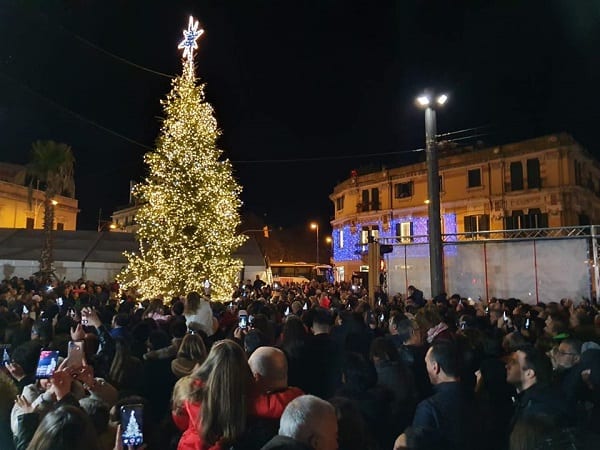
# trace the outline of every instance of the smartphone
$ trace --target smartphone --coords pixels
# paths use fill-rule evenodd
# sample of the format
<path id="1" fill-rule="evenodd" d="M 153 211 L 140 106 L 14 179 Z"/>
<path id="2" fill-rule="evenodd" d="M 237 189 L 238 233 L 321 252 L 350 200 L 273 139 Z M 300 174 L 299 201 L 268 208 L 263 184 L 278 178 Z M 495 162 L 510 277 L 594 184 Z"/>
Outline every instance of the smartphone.
<path id="1" fill-rule="evenodd" d="M 531 325 L 531 321 L 530 318 L 526 318 L 525 325 L 524 323 L 524 328 L 525 330 L 529 330 Z"/>
<path id="2" fill-rule="evenodd" d="M 239 328 L 244 329 L 246 329 L 248 326 L 248 316 L 246 312 L 247 311 L 240 311 L 239 318 L 239 322 L 238 324 Z"/>
<path id="3" fill-rule="evenodd" d="M 124 446 L 137 446 L 143 443 L 143 404 L 130 404 L 122 406 L 120 411 L 121 425 L 121 438 Z"/>
<path id="4" fill-rule="evenodd" d="M 47 379 L 52 377 L 58 365 L 59 351 L 45 350 L 40 351 L 40 355 L 35 375 L 36 379 Z"/>
<path id="5" fill-rule="evenodd" d="M 64 302 L 62 297 L 58 297 L 56 303 L 57 301 L 57 305 L 61 307 L 63 306 Z"/>
<path id="6" fill-rule="evenodd" d="M 383 312 L 379 317 L 379 321 L 382 322 L 386 321 L 385 320 L 385 316 Z"/>
<path id="7" fill-rule="evenodd" d="M 308 303 L 304 303 L 304 305 L 302 309 L 304 310 L 308 310 Z"/>
<path id="8" fill-rule="evenodd" d="M 84 341 L 69 341 L 68 348 L 67 365 L 70 367 L 79 367 L 83 366 L 84 360 Z"/>
<path id="9" fill-rule="evenodd" d="M 29 314 L 30 312 L 28 308 L 26 308 L 28 307 L 24 305 L 22 309 L 22 314 Z"/>
<path id="10" fill-rule="evenodd" d="M 375 313 L 374 315 L 373 311 L 368 311 L 367 316 L 367 322 L 370 324 L 375 324 L 376 322 Z"/>
<path id="11" fill-rule="evenodd" d="M 2 349 L 2 366 L 5 366 L 11 362 L 11 360 L 10 355 L 8 351 L 11 347 L 11 345 L 9 344 L 2 344 L 1 346 L 0 344 L 0 349 Z"/>
<path id="12" fill-rule="evenodd" d="M 504 322 L 508 322 L 508 317 L 506 311 L 504 311 L 503 314 L 503 320 Z"/>
<path id="13" fill-rule="evenodd" d="M 285 312 L 285 316 L 289 316 L 290 314 L 290 307 L 288 306 Z"/>

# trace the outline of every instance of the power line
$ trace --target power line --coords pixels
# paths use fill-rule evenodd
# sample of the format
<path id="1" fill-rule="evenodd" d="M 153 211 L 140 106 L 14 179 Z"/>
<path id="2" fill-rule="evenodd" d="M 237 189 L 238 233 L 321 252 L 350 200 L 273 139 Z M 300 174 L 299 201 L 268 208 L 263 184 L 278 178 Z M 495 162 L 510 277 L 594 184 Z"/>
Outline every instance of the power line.
<path id="1" fill-rule="evenodd" d="M 381 156 L 385 156 L 420 152 L 426 150 L 423 148 L 419 148 L 417 149 L 389 152 L 352 155 L 322 157 L 306 158 L 284 159 L 275 159 L 253 160 L 241 160 L 231 161 L 232 163 L 241 164 L 266 163 L 282 163 L 305 162 L 312 162 L 334 160 L 351 159 L 371 157 Z"/>
<path id="2" fill-rule="evenodd" d="M 72 34 L 76 39 L 85 44 L 103 53 L 108 56 L 113 58 L 121 62 L 141 70 L 171 79 L 175 77 L 140 65 L 110 52 L 100 47 L 84 38 L 65 28 L 61 24 L 57 25 L 57 26 L 66 32 Z"/>
<path id="3" fill-rule="evenodd" d="M 438 138 L 454 135 L 464 133 L 464 132 L 477 131 L 482 129 L 489 128 L 493 125 L 486 125 L 475 127 L 468 128 L 439 134 L 436 135 L 437 139 Z"/>
<path id="4" fill-rule="evenodd" d="M 146 145 L 98 123 L 79 114 L 36 91 L 23 83 L 16 80 L 12 77 L 0 70 L 0 75 L 1 75 L 13 83 L 17 84 L 23 89 L 34 95 L 39 97 L 56 108 L 71 115 L 76 118 L 86 123 L 135 145 L 148 150 L 152 150 L 154 149 Z"/>
<path id="5" fill-rule="evenodd" d="M 82 43 L 106 55 L 117 60 L 122 63 L 153 74 L 171 79 L 175 77 L 174 76 L 143 66 L 111 52 L 88 40 L 74 32 L 66 28 L 61 24 L 50 19 L 47 15 L 40 11 L 34 9 L 34 12 L 48 24 L 57 28 L 66 34 L 69 34 Z"/>

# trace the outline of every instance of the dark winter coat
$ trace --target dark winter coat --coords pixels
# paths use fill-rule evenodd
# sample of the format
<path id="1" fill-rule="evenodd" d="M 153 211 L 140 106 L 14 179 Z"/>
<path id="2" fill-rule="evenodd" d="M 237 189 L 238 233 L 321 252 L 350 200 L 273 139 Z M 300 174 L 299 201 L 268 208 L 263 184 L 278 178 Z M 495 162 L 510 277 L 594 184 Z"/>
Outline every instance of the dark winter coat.
<path id="1" fill-rule="evenodd" d="M 312 448 L 308 445 L 289 437 L 277 435 L 270 440 L 261 450 L 312 450 Z"/>

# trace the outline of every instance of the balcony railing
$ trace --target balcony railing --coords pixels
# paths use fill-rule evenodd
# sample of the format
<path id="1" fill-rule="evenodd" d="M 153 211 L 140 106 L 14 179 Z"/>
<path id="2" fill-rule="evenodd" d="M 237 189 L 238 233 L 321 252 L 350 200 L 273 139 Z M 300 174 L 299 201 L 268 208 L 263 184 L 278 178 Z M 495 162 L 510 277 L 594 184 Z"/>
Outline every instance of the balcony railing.
<path id="1" fill-rule="evenodd" d="M 381 202 L 377 201 L 370 201 L 372 202 L 362 203 L 357 203 L 356 207 L 357 209 L 357 213 L 364 212 L 373 211 L 377 211 L 381 209 Z"/>

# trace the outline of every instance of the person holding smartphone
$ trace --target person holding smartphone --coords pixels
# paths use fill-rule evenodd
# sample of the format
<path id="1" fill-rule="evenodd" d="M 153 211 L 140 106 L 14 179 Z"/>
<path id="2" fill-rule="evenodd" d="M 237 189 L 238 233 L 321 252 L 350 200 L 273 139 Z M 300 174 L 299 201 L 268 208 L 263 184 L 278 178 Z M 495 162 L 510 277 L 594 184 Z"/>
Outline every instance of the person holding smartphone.
<path id="1" fill-rule="evenodd" d="M 16 429 L 13 429 L 17 448 L 27 448 L 31 440 L 31 448 L 39 448 L 35 445 L 40 445 L 40 441 L 50 441 L 54 438 L 59 439 L 64 439 L 64 436 L 57 437 L 53 432 L 42 426 L 49 414 L 47 414 L 41 424 L 38 426 L 40 418 L 37 409 L 42 405 L 37 405 L 33 402 L 29 401 L 23 394 L 16 397 L 15 408 L 19 408 L 18 412 Z M 75 407 L 79 410 L 78 402 L 71 392 L 72 384 L 74 380 L 68 369 L 60 369 L 55 371 L 47 382 L 47 388 L 46 392 L 50 395 L 52 406 L 57 412 L 62 407 Z M 74 449 L 78 447 L 71 443 L 60 448 L 65 448 Z M 79 433 L 84 430 L 78 430 Z"/>

